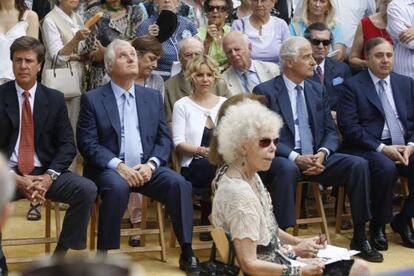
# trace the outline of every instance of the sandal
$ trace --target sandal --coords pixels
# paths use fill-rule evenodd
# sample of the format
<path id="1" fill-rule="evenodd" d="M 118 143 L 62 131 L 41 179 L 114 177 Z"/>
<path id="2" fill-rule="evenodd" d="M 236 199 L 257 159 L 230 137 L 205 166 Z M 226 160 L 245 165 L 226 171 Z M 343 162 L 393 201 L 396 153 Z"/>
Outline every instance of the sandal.
<path id="1" fill-rule="evenodd" d="M 39 204 L 35 204 L 31 203 L 30 206 L 30 208 L 27 214 L 27 220 L 32 221 L 37 221 L 41 219 L 41 215 L 40 210 L 41 205 Z"/>

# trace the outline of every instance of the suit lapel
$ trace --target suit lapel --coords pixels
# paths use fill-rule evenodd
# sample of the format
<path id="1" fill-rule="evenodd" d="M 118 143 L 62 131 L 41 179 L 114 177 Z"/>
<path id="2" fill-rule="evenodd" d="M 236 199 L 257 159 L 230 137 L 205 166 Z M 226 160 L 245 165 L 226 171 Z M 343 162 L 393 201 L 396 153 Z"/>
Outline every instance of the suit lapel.
<path id="1" fill-rule="evenodd" d="M 17 140 L 18 134 L 20 130 L 20 125 L 19 120 L 20 122 L 19 104 L 16 90 L 15 89 L 14 82 L 12 82 L 12 84 L 7 91 L 7 96 L 5 100 L 6 105 L 5 110 L 12 123 L 13 134 L 10 143 L 10 151 L 8 156 L 11 156 L 11 154 L 15 147 Z"/>
<path id="2" fill-rule="evenodd" d="M 333 66 L 332 62 L 327 58 L 325 59 L 324 78 L 324 84 L 326 87 L 329 83 L 332 84 L 332 81 L 337 72 L 335 66 Z"/>
<path id="3" fill-rule="evenodd" d="M 145 140 L 146 135 L 146 131 L 149 127 L 146 125 L 152 121 L 147 117 L 150 113 L 149 108 L 150 104 L 149 104 L 147 99 L 142 91 L 139 91 L 139 86 L 135 85 L 135 97 L 138 116 L 139 124 L 139 128 L 143 153 L 147 152 Z"/>
<path id="4" fill-rule="evenodd" d="M 276 78 L 275 82 L 276 96 L 277 100 L 279 103 L 280 111 L 288 127 L 293 135 L 294 136 L 295 135 L 294 126 L 294 121 L 293 116 L 290 99 L 288 93 L 287 88 L 284 82 L 282 77 L 281 76 Z"/>
<path id="5" fill-rule="evenodd" d="M 378 95 L 374 84 L 371 77 L 368 72 L 369 71 L 364 71 L 365 76 L 362 75 L 362 76 L 359 80 L 366 96 L 369 101 L 379 110 L 384 117 L 385 119 L 385 115 L 382 106 L 381 101 Z"/>
<path id="6" fill-rule="evenodd" d="M 33 111 L 34 132 L 35 136 L 35 144 L 37 144 L 39 137 L 48 118 L 49 112 L 48 113 L 48 108 L 49 102 L 46 93 L 42 88 L 40 84 L 37 84 L 37 88 L 36 90 Z"/>
<path id="7" fill-rule="evenodd" d="M 391 87 L 395 104 L 399 118 L 399 119 L 403 126 L 406 131 L 407 129 L 407 105 L 403 96 L 401 92 L 406 91 L 395 79 L 393 75 L 392 73 L 390 77 Z"/>
<path id="8" fill-rule="evenodd" d="M 230 68 L 231 72 L 229 72 L 230 79 L 229 83 L 230 85 L 234 85 L 233 90 L 238 92 L 239 93 L 245 90 L 243 87 L 243 86 L 239 77 L 236 71 L 236 70 L 232 67 Z"/>
<path id="9" fill-rule="evenodd" d="M 178 84 L 181 90 L 185 96 L 187 96 L 191 94 L 192 92 L 191 84 L 190 83 L 185 77 L 183 71 L 181 71 L 179 77 L 179 79 Z"/>
<path id="10" fill-rule="evenodd" d="M 121 145 L 121 133 L 120 116 L 117 105 L 117 101 L 116 100 L 110 84 L 110 82 L 103 87 L 104 91 L 102 95 L 103 96 L 102 101 L 102 103 L 107 113 L 107 114 L 112 126 L 117 134 L 118 141 L 118 145 Z"/>

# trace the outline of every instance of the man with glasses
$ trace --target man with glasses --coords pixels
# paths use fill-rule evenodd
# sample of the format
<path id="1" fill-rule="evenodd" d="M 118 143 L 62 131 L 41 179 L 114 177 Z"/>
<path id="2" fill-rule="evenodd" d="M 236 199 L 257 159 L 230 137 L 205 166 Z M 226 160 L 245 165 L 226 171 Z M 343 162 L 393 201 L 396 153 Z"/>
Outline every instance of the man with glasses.
<path id="1" fill-rule="evenodd" d="M 336 127 L 332 118 L 325 88 L 320 84 L 306 79 L 313 77 L 313 69 L 316 64 L 312 56 L 312 46 L 304 37 L 292 37 L 283 43 L 280 52 L 281 61 L 283 74 L 259 85 L 254 88 L 254 93 L 266 96 L 268 107 L 282 116 L 285 123 L 280 132 L 280 141 L 277 147 L 276 155 L 269 170 L 260 174 L 264 183 L 270 183 L 273 207 L 279 226 L 284 229 L 295 225 L 295 187 L 299 181 L 316 181 L 325 186 L 331 185 L 335 187 L 344 186 L 350 202 L 354 228 L 353 238 L 350 247 L 359 251 L 362 258 L 372 262 L 382 262 L 384 257 L 371 246 L 365 235 L 365 224 L 371 217 L 369 206 L 369 177 L 368 162 L 362 158 L 336 152 L 339 145 L 339 138 Z"/>
<path id="2" fill-rule="evenodd" d="M 305 38 L 309 40 L 312 46 L 312 55 L 316 63 L 314 67 L 314 74 L 311 79 L 322 84 L 326 89 L 331 110 L 336 111 L 336 106 L 335 106 L 339 96 L 337 87 L 350 77 L 351 77 L 351 72 L 348 65 L 345 63 L 329 57 L 329 51 L 330 51 L 333 38 L 332 34 L 328 26 L 321 22 L 311 24 L 306 30 L 304 34 Z M 335 117 L 335 112 L 333 112 L 333 116 Z"/>
<path id="3" fill-rule="evenodd" d="M 184 72 L 189 61 L 195 57 L 203 54 L 204 50 L 203 43 L 198 39 L 194 37 L 183 39 L 179 45 L 179 60 L 181 64 L 181 71 L 176 75 L 168 79 L 165 83 L 165 96 L 164 103 L 166 119 L 169 124 L 172 118 L 172 112 L 175 102 L 183 97 L 188 96 L 192 94 L 193 90 L 189 81 L 185 77 Z M 215 86 L 213 93 L 219 96 L 228 97 L 230 96 L 230 92 L 225 82 L 220 80 Z"/>

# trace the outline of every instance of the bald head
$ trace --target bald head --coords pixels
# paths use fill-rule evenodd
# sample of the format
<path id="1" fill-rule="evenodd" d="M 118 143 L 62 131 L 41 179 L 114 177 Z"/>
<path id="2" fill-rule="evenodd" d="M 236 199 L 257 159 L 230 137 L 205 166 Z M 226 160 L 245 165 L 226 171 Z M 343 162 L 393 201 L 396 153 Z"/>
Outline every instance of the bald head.
<path id="1" fill-rule="evenodd" d="M 250 42 L 247 36 L 240 32 L 236 31 L 232 31 L 224 36 L 223 41 L 223 48 L 228 60 L 229 64 L 238 70 L 244 71 L 251 67 L 251 51 L 252 47 Z"/>
<path id="2" fill-rule="evenodd" d="M 198 39 L 194 37 L 190 37 L 185 39 L 180 42 L 179 47 L 179 57 L 181 65 L 184 71 L 189 61 L 196 56 L 198 56 L 202 55 L 204 51 L 204 47 L 202 42 Z"/>

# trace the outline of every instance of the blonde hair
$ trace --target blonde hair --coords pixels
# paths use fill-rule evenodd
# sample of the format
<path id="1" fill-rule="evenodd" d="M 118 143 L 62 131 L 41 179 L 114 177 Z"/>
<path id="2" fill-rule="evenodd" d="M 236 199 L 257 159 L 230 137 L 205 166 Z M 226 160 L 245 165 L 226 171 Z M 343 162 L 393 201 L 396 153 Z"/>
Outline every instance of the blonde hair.
<path id="1" fill-rule="evenodd" d="M 326 14 L 325 13 L 325 18 L 323 22 L 324 23 L 331 29 L 336 25 L 336 19 L 335 21 L 336 13 L 336 8 L 334 3 L 333 0 L 328 0 L 328 10 Z M 301 14 L 301 18 L 304 22 L 306 26 L 308 26 L 312 23 L 315 23 L 313 22 L 309 22 L 309 1 L 313 1 L 311 0 L 304 0 L 303 3 Z"/>
<path id="2" fill-rule="evenodd" d="M 215 81 L 215 85 L 219 79 L 221 79 L 220 73 L 219 70 L 219 66 L 216 60 L 215 60 L 211 57 L 205 54 L 203 54 L 203 55 L 195 57 L 189 61 L 186 67 L 185 74 L 186 79 L 190 82 L 193 88 L 194 88 L 194 82 L 196 74 L 200 71 L 202 65 L 206 65 L 211 71 L 213 74 Z"/>

